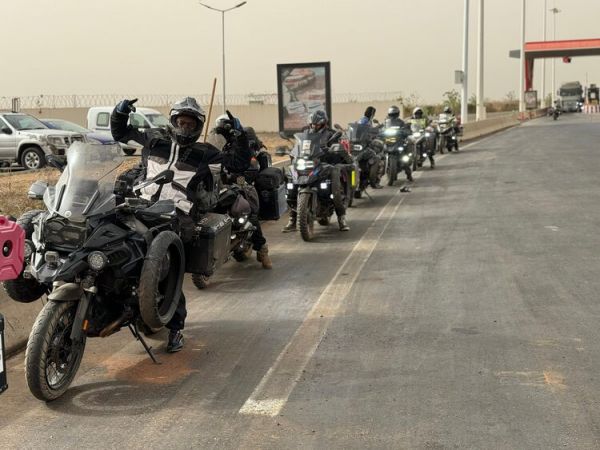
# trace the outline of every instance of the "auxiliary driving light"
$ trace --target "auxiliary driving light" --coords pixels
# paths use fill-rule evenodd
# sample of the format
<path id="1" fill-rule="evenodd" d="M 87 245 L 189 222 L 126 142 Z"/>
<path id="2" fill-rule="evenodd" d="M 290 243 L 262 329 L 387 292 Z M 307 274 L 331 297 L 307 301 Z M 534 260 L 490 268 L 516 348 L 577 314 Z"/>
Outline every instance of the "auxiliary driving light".
<path id="1" fill-rule="evenodd" d="M 322 182 L 321 184 L 320 182 L 320 188 L 324 190 L 325 188 L 326 190 L 328 186 L 326 182 Z"/>
<path id="2" fill-rule="evenodd" d="M 58 252 L 54 251 L 47 251 L 44 255 L 44 259 L 46 263 L 51 264 L 56 264 L 59 260 L 59 256 Z"/>
<path id="3" fill-rule="evenodd" d="M 87 259 L 89 265 L 92 270 L 99 271 L 103 269 L 108 263 L 108 259 L 104 253 L 100 251 L 95 251 L 90 253 Z"/>
<path id="4" fill-rule="evenodd" d="M 294 186 L 294 184 L 292 183 L 287 183 L 287 190 L 293 190 Z"/>

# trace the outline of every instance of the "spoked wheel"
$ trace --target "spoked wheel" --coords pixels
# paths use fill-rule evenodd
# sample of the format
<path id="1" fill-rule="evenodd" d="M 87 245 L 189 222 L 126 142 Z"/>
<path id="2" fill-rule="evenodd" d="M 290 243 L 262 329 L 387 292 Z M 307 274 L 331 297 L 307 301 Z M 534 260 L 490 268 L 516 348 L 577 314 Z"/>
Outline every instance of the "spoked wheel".
<path id="1" fill-rule="evenodd" d="M 312 240 L 314 236 L 314 215 L 312 209 L 312 194 L 304 193 L 299 194 L 298 203 L 298 210 L 297 214 L 300 231 L 303 240 L 308 241 Z"/>
<path id="2" fill-rule="evenodd" d="M 81 343 L 72 342 L 70 338 L 78 303 L 72 302 L 59 302 L 49 301 L 44 307 L 38 316 L 30 334 L 26 352 L 25 363 L 26 379 L 30 390 L 35 397 L 44 401 L 51 401 L 61 396 L 67 389 L 71 383 L 79 367 L 85 348 L 85 334 Z"/>
<path id="3" fill-rule="evenodd" d="M 193 284 L 199 289 L 201 290 L 206 289 L 209 285 L 209 281 L 210 277 L 205 275 L 199 274 L 193 274 L 192 277 Z"/>

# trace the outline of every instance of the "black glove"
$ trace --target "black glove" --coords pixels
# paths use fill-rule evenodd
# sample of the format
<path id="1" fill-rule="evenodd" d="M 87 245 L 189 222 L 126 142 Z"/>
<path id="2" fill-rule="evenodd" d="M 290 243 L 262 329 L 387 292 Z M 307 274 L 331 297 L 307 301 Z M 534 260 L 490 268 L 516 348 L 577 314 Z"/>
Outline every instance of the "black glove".
<path id="1" fill-rule="evenodd" d="M 137 98 L 132 100 L 125 99 L 118 103 L 115 109 L 117 113 L 128 116 L 131 113 L 136 111 L 136 106 L 135 108 L 134 103 L 136 103 L 138 99 Z"/>
<path id="2" fill-rule="evenodd" d="M 226 110 L 226 113 L 229 119 L 221 120 L 219 124 L 216 128 L 216 133 L 221 135 L 227 138 L 231 136 L 237 137 L 241 135 L 244 131 L 240 121 L 235 117 L 232 114 L 229 110 Z"/>

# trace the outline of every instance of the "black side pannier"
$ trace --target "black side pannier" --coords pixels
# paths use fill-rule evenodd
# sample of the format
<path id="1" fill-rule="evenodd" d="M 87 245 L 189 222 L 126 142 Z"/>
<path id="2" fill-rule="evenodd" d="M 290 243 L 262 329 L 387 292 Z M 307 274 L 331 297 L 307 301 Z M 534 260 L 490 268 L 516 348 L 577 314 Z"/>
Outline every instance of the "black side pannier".
<path id="1" fill-rule="evenodd" d="M 193 235 L 190 241 L 184 243 L 186 259 L 186 272 L 191 273 L 209 276 L 226 261 L 229 255 L 229 249 L 232 225 L 232 219 L 227 215 L 212 213 L 206 213 L 195 225 Z"/>
<path id="2" fill-rule="evenodd" d="M 286 197 L 285 185 L 281 184 L 277 189 L 271 190 L 264 190 L 259 192 L 260 207 L 259 214 L 259 218 L 262 220 L 278 220 L 288 209 Z"/>
<path id="3" fill-rule="evenodd" d="M 254 183 L 256 189 L 259 193 L 266 190 L 271 191 L 278 189 L 284 182 L 284 175 L 282 170 L 276 167 L 268 167 L 260 172 L 257 176 Z"/>

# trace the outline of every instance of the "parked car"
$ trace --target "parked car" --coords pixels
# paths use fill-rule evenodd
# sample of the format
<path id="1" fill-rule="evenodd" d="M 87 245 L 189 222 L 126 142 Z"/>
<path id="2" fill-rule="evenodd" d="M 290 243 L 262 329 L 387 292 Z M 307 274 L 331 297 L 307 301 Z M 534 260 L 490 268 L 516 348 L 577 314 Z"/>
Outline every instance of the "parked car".
<path id="1" fill-rule="evenodd" d="M 75 141 L 87 141 L 84 134 L 75 132 L 51 129 L 35 117 L 24 113 L 0 112 L 0 163 L 7 164 L 18 163 L 27 169 L 39 169 L 46 165 L 46 155 L 54 155 L 64 157 L 66 149 Z"/>
<path id="2" fill-rule="evenodd" d="M 61 119 L 49 118 L 41 118 L 40 121 L 45 124 L 48 128 L 74 132 L 84 134 L 88 141 L 96 141 L 104 145 L 112 144 L 116 143 L 112 136 L 108 136 L 105 134 L 97 133 L 79 125 L 69 121 Z"/>
<path id="3" fill-rule="evenodd" d="M 128 123 L 134 127 L 139 129 L 158 128 L 166 128 L 168 125 L 168 119 L 158 111 L 148 108 L 138 107 L 135 113 L 131 113 Z M 87 119 L 87 128 L 92 131 L 112 137 L 110 129 L 110 115 L 115 106 L 103 106 L 101 107 L 93 107 L 88 110 Z M 139 144 L 133 141 L 131 141 L 126 144 L 120 143 L 124 153 L 128 155 L 134 154 L 136 150 L 142 148 Z"/>

